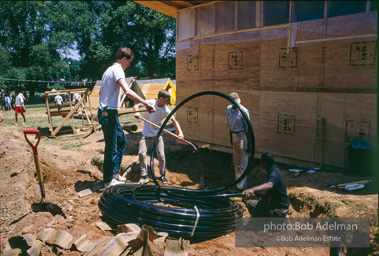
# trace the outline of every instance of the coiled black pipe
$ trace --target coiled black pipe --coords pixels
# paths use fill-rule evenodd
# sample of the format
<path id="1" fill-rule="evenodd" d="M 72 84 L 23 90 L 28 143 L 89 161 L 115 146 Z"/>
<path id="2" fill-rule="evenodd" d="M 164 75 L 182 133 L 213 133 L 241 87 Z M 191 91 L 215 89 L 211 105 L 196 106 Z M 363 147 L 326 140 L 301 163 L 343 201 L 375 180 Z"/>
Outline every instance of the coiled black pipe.
<path id="1" fill-rule="evenodd" d="M 253 163 L 255 151 L 255 139 L 253 129 L 250 121 L 245 112 L 236 101 L 235 101 L 229 96 L 219 92 L 213 91 L 203 91 L 195 94 L 185 99 L 174 108 L 165 120 L 162 125 L 157 134 L 151 154 L 150 163 L 151 168 L 150 173 L 152 177 L 155 184 L 159 186 L 159 184 L 155 176 L 154 171 L 154 155 L 158 140 L 162 133 L 165 126 L 170 119 L 176 112 L 181 107 L 189 101 L 195 98 L 206 95 L 213 95 L 221 97 L 226 99 L 234 105 L 241 113 L 243 117 L 245 123 L 247 127 L 247 136 L 250 136 L 250 142 L 252 142 L 248 145 L 250 148 L 250 155 L 248 159 L 248 165 L 243 174 L 236 180 L 230 184 L 226 186 L 220 188 L 209 190 L 200 190 L 184 189 L 189 193 L 194 193 L 199 196 L 200 195 L 213 195 L 225 191 L 239 183 L 245 176 L 249 174 L 254 167 Z"/>
<path id="2" fill-rule="evenodd" d="M 104 217 L 106 217 L 116 224 L 133 223 L 150 225 L 158 232 L 168 232 L 171 236 L 192 237 L 210 237 L 223 235 L 234 231 L 236 226 L 236 219 L 242 217 L 243 209 L 239 204 L 229 198 L 223 197 L 200 200 L 182 200 L 174 199 L 169 196 L 158 186 L 119 185 L 106 189 L 103 193 L 98 203 Z M 165 187 L 164 191 L 169 191 L 173 188 Z M 168 204 L 172 207 L 157 204 Z M 136 199 L 133 198 L 133 189 L 135 194 Z M 198 207 L 198 212 L 194 207 Z M 143 189 L 135 189 L 139 187 Z"/>
<path id="3" fill-rule="evenodd" d="M 233 99 L 226 95 L 218 92 L 210 91 L 205 91 L 193 95 L 187 98 L 174 108 L 170 114 L 166 119 L 158 132 L 151 154 L 150 170 L 155 186 L 124 185 L 111 187 L 107 188 L 103 193 L 98 204 L 103 216 L 109 219 L 115 224 L 134 223 L 142 225 L 145 224 L 152 226 L 157 232 L 168 232 L 171 236 L 192 237 L 213 237 L 227 234 L 234 231 L 239 219 L 243 214 L 243 208 L 236 202 L 228 198 L 231 196 L 240 196 L 242 194 L 216 194 L 227 190 L 241 181 L 253 168 L 253 162 L 255 150 L 255 142 L 253 130 L 250 122 L 246 114 L 241 108 Z M 246 124 L 251 143 L 249 146 L 251 153 L 248 160 L 248 165 L 246 169 L 239 179 L 228 185 L 217 189 L 209 190 L 197 190 L 174 187 L 160 187 L 154 174 L 154 154 L 158 139 L 171 116 L 182 106 L 189 101 L 195 98 L 204 95 L 213 95 L 222 97 L 230 101 L 241 112 Z M 171 206 L 158 205 L 160 204 L 171 205 Z"/>

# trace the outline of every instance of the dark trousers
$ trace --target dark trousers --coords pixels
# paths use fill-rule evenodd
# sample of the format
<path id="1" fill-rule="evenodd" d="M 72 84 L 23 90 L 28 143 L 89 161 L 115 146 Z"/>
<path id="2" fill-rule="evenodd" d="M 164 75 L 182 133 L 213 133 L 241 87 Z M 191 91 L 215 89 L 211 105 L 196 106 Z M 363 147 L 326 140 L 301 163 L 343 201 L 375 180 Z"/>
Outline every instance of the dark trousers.
<path id="1" fill-rule="evenodd" d="M 270 204 L 266 198 L 264 198 L 260 200 L 249 200 L 245 202 L 246 206 L 253 217 L 285 217 L 284 210 L 288 210 L 286 209 L 279 209 Z"/>
<path id="2" fill-rule="evenodd" d="M 109 183 L 112 179 L 114 173 L 118 173 L 126 146 L 126 137 L 119 122 L 117 110 L 106 110 L 104 114 L 102 110 L 98 109 L 98 116 L 99 122 L 102 126 L 102 130 L 104 135 L 105 146 L 104 153 L 103 179 L 103 183 Z"/>

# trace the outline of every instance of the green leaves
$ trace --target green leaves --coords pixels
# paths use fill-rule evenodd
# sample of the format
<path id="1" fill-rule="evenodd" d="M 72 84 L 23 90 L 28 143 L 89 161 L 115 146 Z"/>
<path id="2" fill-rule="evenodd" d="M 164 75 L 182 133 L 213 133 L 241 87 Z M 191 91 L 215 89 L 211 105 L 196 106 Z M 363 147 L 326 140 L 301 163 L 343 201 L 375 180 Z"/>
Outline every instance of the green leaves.
<path id="1" fill-rule="evenodd" d="M 131 67 L 127 70 L 128 76 L 136 76 L 141 79 L 170 76 L 173 80 L 175 76 L 175 19 L 156 12 L 131 1 L 0 1 L 0 16 L 2 20 L 0 24 L 0 56 L 2 60 L 0 64 L 0 77 L 28 80 L 34 80 L 55 81 L 63 78 L 67 81 L 76 81 L 84 79 L 93 80 L 100 79 L 105 69 L 115 61 L 115 53 L 118 47 L 129 47 L 133 50 L 135 57 Z M 77 49 L 82 58 L 79 62 L 66 57 L 73 48 Z M 29 83 L 28 88 L 46 90 L 46 84 Z M 19 86 L 14 82 L 8 82 L 7 86 Z"/>

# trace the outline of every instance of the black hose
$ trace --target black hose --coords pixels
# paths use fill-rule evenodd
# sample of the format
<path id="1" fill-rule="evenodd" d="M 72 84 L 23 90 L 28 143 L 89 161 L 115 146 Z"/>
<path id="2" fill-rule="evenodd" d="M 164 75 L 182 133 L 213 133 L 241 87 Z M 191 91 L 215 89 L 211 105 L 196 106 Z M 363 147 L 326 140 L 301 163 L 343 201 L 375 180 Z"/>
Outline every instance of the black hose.
<path id="1" fill-rule="evenodd" d="M 213 237 L 227 234 L 234 231 L 237 224 L 237 219 L 242 217 L 243 209 L 239 204 L 229 198 L 223 197 L 214 198 L 211 200 L 205 198 L 204 200 L 182 200 L 174 199 L 167 195 L 164 191 L 169 191 L 173 188 L 165 187 L 163 191 L 159 186 L 121 185 L 110 187 L 104 191 L 99 201 L 99 206 L 103 216 L 109 219 L 115 224 L 133 223 L 150 225 L 158 232 L 168 232 L 171 236 L 192 237 Z M 198 218 L 197 224 L 195 229 L 195 223 Z M 194 207 L 198 207 L 198 212 Z M 170 206 L 163 206 L 168 204 Z M 135 199 L 133 198 L 134 193 Z"/>
<path id="2" fill-rule="evenodd" d="M 166 119 L 157 134 L 151 154 L 151 174 L 156 186 L 122 185 L 107 188 L 103 193 L 98 204 L 103 216 L 109 219 L 115 224 L 134 223 L 141 225 L 146 224 L 152 226 L 157 232 L 168 232 L 171 236 L 192 237 L 215 237 L 233 232 L 243 214 L 243 208 L 236 202 L 230 199 L 231 196 L 241 196 L 241 194 L 216 194 L 227 190 L 241 181 L 253 168 L 253 164 L 255 149 L 255 142 L 253 130 L 250 121 L 246 114 L 241 108 L 233 99 L 226 95 L 218 92 L 210 91 L 205 91 L 193 95 L 183 100 L 180 104 L 176 106 Z M 189 101 L 195 98 L 205 95 L 214 95 L 222 97 L 230 101 L 241 112 L 247 127 L 248 135 L 252 144 L 248 145 L 251 153 L 248 160 L 248 165 L 246 169 L 239 179 L 228 185 L 217 189 L 209 190 L 198 190 L 173 187 L 160 187 L 154 174 L 154 155 L 157 142 L 166 124 L 173 114 L 182 106 Z"/>
<path id="3" fill-rule="evenodd" d="M 213 95 L 221 97 L 226 99 L 234 105 L 241 113 L 243 117 L 245 123 L 247 127 L 247 136 L 250 136 L 250 144 L 247 146 L 250 147 L 250 155 L 248 159 L 248 166 L 240 177 L 229 185 L 220 188 L 209 190 L 197 190 L 187 189 L 188 192 L 193 192 L 197 195 L 213 195 L 225 191 L 239 183 L 246 176 L 251 172 L 254 167 L 253 160 L 254 162 L 255 146 L 255 139 L 253 129 L 250 121 L 245 112 L 236 101 L 235 101 L 230 97 L 222 93 L 214 91 L 203 91 L 195 94 L 185 99 L 172 110 L 163 123 L 157 134 L 151 154 L 150 163 L 150 173 L 155 184 L 159 186 L 159 184 L 155 176 L 154 171 L 154 155 L 158 140 L 162 133 L 164 128 L 167 123 L 176 112 L 182 106 L 189 101 L 195 98 L 206 95 Z"/>

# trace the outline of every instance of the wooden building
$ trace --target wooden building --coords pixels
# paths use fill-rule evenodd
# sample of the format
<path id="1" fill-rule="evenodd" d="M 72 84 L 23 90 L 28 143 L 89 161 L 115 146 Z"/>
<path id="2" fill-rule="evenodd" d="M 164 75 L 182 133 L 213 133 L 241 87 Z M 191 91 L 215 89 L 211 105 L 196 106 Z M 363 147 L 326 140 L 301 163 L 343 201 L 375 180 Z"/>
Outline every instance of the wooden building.
<path id="1" fill-rule="evenodd" d="M 348 143 L 356 137 L 369 141 L 376 150 L 377 138 L 377 1 L 219 1 L 215 2 L 201 1 L 136 1 L 139 3 L 163 13 L 177 18 L 176 73 L 177 103 L 197 92 L 211 90 L 228 94 L 233 91 L 239 92 L 243 105 L 249 110 L 256 141 L 256 156 L 259 157 L 262 152 L 271 151 L 279 162 L 307 167 L 348 168 Z M 230 103 L 220 97 L 210 96 L 198 97 L 184 105 L 176 114 L 186 137 L 190 140 L 211 144 L 214 149 L 231 152 L 229 136 L 226 121 L 226 107 Z"/>

